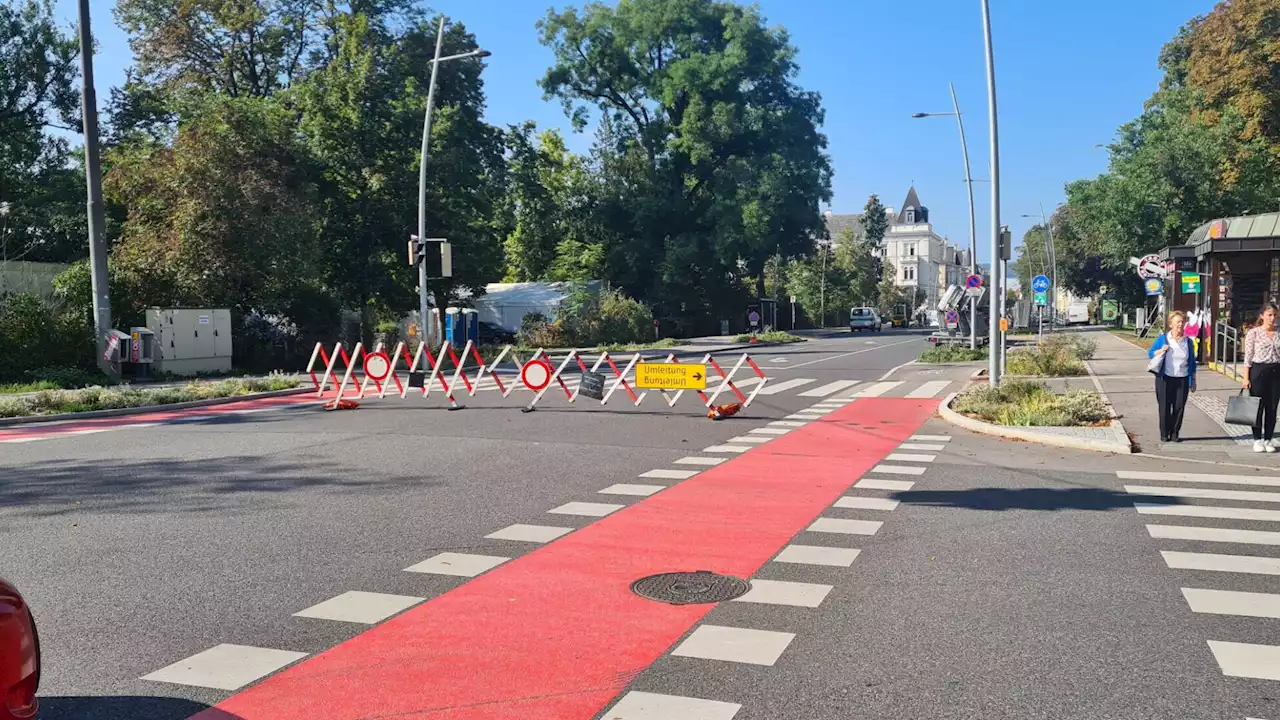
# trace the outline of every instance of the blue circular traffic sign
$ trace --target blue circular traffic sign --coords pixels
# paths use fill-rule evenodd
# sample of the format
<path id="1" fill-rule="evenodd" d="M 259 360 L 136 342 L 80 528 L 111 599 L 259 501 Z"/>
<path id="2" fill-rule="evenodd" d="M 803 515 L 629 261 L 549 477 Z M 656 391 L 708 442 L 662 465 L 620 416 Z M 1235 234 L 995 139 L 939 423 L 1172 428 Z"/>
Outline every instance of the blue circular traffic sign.
<path id="1" fill-rule="evenodd" d="M 1050 286 L 1050 281 L 1044 274 L 1035 276 L 1033 279 L 1032 286 L 1033 291 L 1038 292 L 1047 292 Z"/>
<path id="2" fill-rule="evenodd" d="M 965 284 L 967 288 L 975 289 L 983 287 L 983 281 L 981 276 L 976 274 L 972 274 L 966 277 Z"/>

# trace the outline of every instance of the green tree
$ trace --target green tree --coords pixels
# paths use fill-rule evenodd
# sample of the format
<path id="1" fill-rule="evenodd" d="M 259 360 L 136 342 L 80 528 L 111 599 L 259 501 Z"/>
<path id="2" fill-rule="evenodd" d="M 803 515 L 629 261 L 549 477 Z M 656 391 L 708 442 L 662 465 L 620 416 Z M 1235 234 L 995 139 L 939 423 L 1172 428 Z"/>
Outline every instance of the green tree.
<path id="1" fill-rule="evenodd" d="M 764 265 L 779 249 L 784 256 L 806 255 L 823 229 L 817 205 L 830 197 L 830 176 L 819 96 L 796 87 L 795 49 L 784 30 L 766 28 L 757 10 L 715 0 L 630 0 L 614 8 L 597 3 L 579 11 L 550 12 L 539 24 L 542 42 L 552 48 L 557 61 L 541 82 L 547 96 L 559 98 L 578 128 L 584 127 L 593 106 L 609 121 L 601 150 L 611 155 L 625 185 L 614 190 L 621 203 L 610 206 L 609 226 L 616 228 L 630 249 L 606 249 L 606 263 L 630 295 L 655 300 L 662 315 L 679 318 L 682 312 L 705 316 L 710 308 L 730 309 L 736 299 L 726 285 L 754 281 L 757 294 L 764 294 Z"/>
<path id="2" fill-rule="evenodd" d="M 128 296 L 138 303 L 135 312 L 148 305 L 229 306 L 241 316 L 251 312 L 292 314 L 300 311 L 316 281 L 320 251 L 316 244 L 321 213 L 309 158 L 296 136 L 295 114 L 271 99 L 215 99 L 180 128 L 172 147 L 150 144 L 123 145 L 113 153 L 112 168 L 104 180 L 104 190 L 112 200 L 129 208 L 129 215 L 110 258 Z"/>
<path id="3" fill-rule="evenodd" d="M 0 201 L 6 209 L 0 220 L 0 260 L 70 262 L 87 252 L 84 215 L 83 176 L 75 165 L 67 141 L 47 134 L 50 127 L 78 130 L 76 81 L 78 44 L 53 18 L 52 5 L 45 0 L 21 0 L 0 5 Z"/>
<path id="4" fill-rule="evenodd" d="M 509 158 L 507 172 L 509 183 L 507 199 L 514 226 L 505 243 L 507 281 L 565 280 L 598 279 L 602 270 L 603 248 L 595 236 L 592 206 L 597 189 L 585 159 L 570 153 L 556 130 L 543 131 L 534 142 L 534 124 L 529 122 L 512 128 L 508 135 Z"/>
<path id="5" fill-rule="evenodd" d="M 1036 224 L 1026 231 L 1011 263 L 1011 269 L 1019 283 L 1020 287 L 1030 293 L 1033 278 L 1040 274 L 1050 275 L 1049 257 L 1044 229 L 1042 225 Z"/>

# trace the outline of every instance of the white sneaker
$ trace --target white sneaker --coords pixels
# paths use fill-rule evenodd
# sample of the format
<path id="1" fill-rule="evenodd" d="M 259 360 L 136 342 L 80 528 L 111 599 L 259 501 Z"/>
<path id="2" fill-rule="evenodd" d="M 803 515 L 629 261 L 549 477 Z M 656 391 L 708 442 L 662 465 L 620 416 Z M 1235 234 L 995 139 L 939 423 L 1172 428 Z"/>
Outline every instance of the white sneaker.
<path id="1" fill-rule="evenodd" d="M 1253 452 L 1258 453 L 1263 453 L 1269 450 L 1274 451 L 1268 444 L 1261 440 L 1255 440 L 1253 444 Z"/>
<path id="2" fill-rule="evenodd" d="M 1277 449 L 1275 443 L 1272 441 L 1265 443 L 1265 453 L 1276 453 Z"/>

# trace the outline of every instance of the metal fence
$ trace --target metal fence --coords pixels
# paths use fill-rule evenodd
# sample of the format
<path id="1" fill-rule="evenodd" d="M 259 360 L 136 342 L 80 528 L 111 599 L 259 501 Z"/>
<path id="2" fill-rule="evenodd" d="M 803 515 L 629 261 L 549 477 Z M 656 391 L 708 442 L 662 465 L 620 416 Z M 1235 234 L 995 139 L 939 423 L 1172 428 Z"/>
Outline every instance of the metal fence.
<path id="1" fill-rule="evenodd" d="M 1240 331 L 1226 322 L 1218 322 L 1215 326 L 1212 348 L 1213 361 L 1223 370 L 1229 367 L 1233 375 L 1239 376 L 1240 346 Z"/>

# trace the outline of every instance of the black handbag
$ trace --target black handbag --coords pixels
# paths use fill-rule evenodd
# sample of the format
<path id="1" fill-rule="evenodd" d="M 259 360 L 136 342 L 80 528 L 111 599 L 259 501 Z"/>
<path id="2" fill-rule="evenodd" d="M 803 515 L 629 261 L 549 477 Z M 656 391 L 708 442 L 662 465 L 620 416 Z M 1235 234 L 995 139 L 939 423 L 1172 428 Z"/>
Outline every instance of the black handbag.
<path id="1" fill-rule="evenodd" d="M 1257 418 L 1260 406 L 1260 398 L 1243 395 L 1245 390 L 1241 389 L 1240 393 L 1236 396 L 1229 398 L 1224 420 L 1225 423 L 1233 425 L 1254 426 L 1257 422 Z"/>

